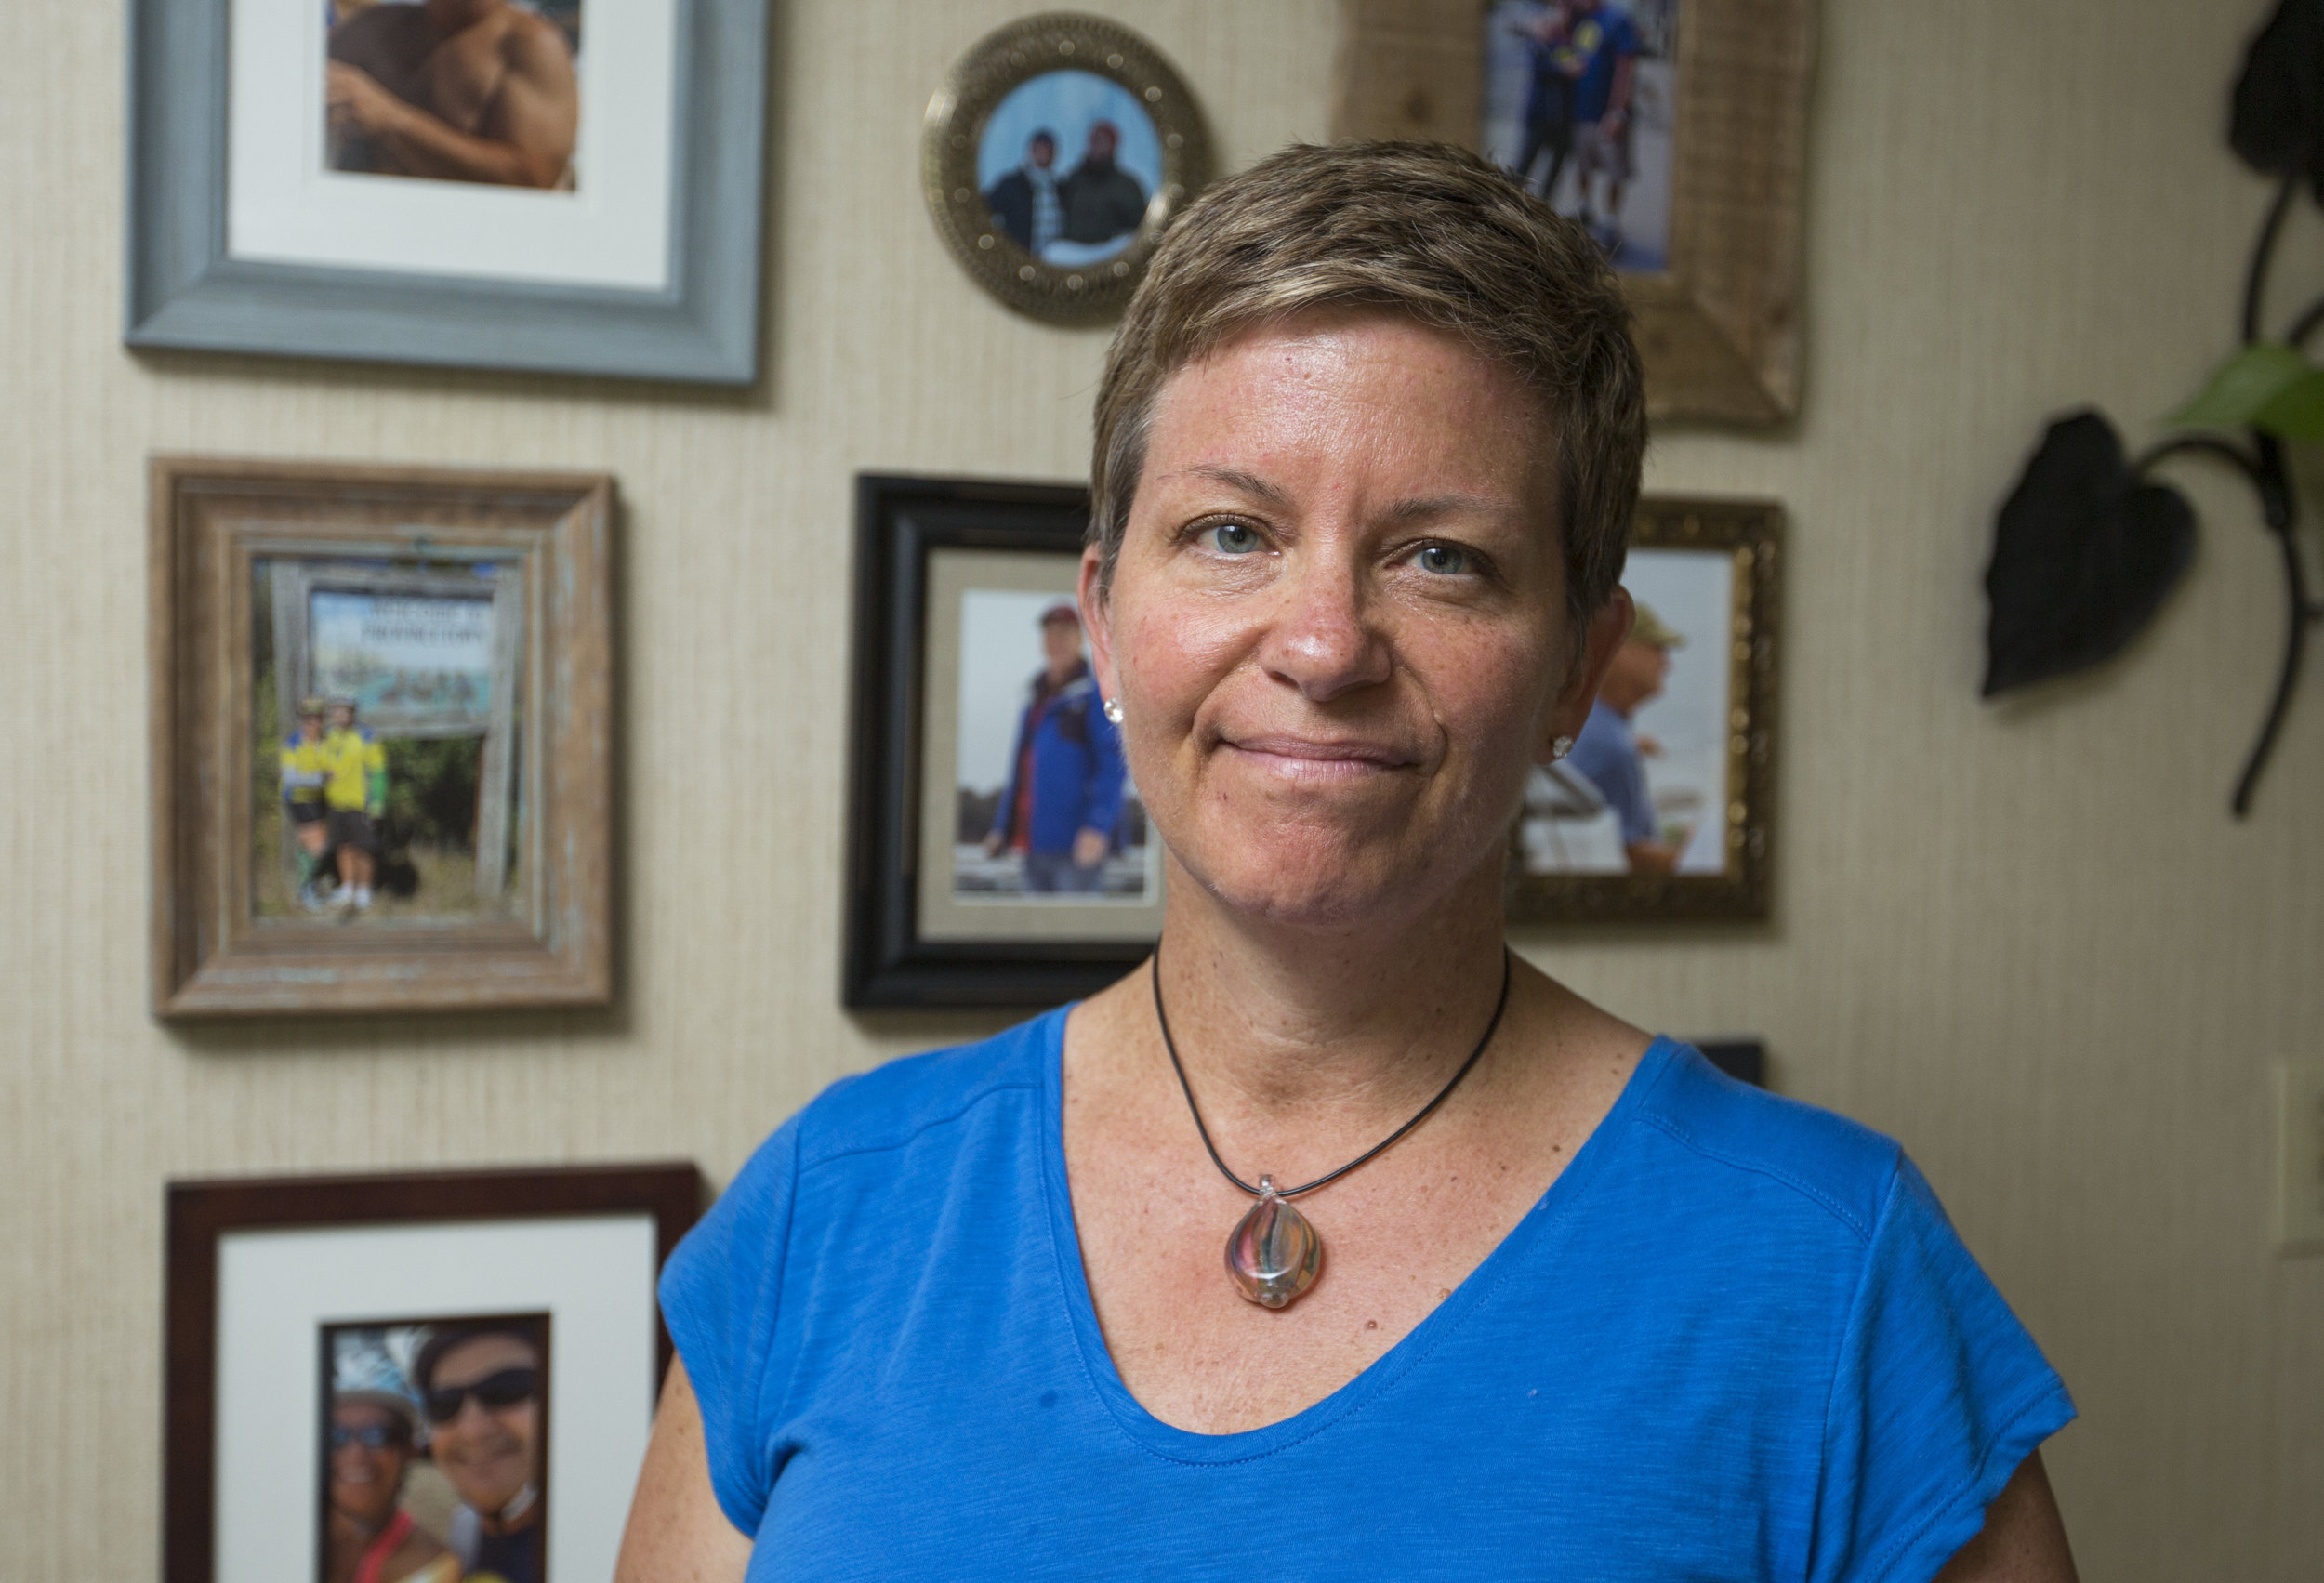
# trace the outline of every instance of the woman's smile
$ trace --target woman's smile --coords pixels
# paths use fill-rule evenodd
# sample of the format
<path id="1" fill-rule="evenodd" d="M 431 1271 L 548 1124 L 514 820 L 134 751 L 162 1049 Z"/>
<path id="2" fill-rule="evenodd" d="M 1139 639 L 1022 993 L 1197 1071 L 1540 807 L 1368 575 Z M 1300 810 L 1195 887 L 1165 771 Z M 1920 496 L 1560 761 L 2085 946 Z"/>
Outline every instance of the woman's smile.
<path id="1" fill-rule="evenodd" d="M 1420 756 L 1391 745 L 1365 739 L 1312 737 L 1278 732 L 1221 736 L 1219 746 L 1256 773 L 1275 778 L 1290 785 L 1326 786 L 1366 782 L 1388 773 L 1417 769 Z"/>

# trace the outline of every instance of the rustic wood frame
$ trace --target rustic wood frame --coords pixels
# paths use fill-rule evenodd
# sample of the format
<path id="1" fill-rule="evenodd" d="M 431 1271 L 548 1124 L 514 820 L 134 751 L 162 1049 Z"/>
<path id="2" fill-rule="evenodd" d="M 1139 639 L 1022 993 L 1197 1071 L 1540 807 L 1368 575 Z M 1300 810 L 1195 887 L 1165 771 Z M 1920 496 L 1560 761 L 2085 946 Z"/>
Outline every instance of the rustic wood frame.
<path id="1" fill-rule="evenodd" d="M 1640 502 L 1631 539 L 1632 548 L 1724 550 L 1736 561 L 1730 633 L 1726 829 L 1728 865 L 1721 875 L 1531 874 L 1521 871 L 1513 840 L 1507 915 L 1512 927 L 1620 921 L 1760 920 L 1769 914 L 1774 849 L 1774 811 L 1783 511 L 1776 503 L 1648 496 Z"/>
<path id="2" fill-rule="evenodd" d="M 494 472 L 163 456 L 152 461 L 150 481 L 149 648 L 152 766 L 152 1005 L 160 1018 L 601 1006 L 612 1001 L 612 723 L 611 574 L 616 492 L 609 475 Z M 361 555 L 489 549 L 520 558 L 526 570 L 522 731 L 529 821 L 525 891 L 513 917 L 394 930 L 346 929 L 329 923 L 255 922 L 249 905 L 251 685 L 248 632 L 252 553 L 289 549 Z"/>
<path id="3" fill-rule="evenodd" d="M 1682 0 L 1670 267 L 1664 273 L 1622 275 L 1645 366 L 1650 416 L 1767 426 L 1793 416 L 1799 407 L 1801 377 L 1799 258 L 1808 86 L 1815 48 L 1816 0 Z M 1332 117 L 1333 136 L 1343 139 L 1425 138 L 1476 147 L 1480 132 L 1482 51 L 1479 18 L 1486 0 L 1342 0 L 1342 31 Z"/>
<path id="4" fill-rule="evenodd" d="M 655 1220 L 656 1273 L 702 1212 L 706 1183 L 691 1161 L 532 1169 L 422 1172 L 174 1181 L 168 1184 L 165 1215 L 165 1327 L 162 1549 L 164 1583 L 214 1583 L 218 1273 L 220 1240 L 228 1233 L 271 1228 L 562 1218 L 625 1213 L 648 1213 Z M 656 1379 L 666 1375 L 674 1351 L 667 1329 L 657 1319 Z"/>

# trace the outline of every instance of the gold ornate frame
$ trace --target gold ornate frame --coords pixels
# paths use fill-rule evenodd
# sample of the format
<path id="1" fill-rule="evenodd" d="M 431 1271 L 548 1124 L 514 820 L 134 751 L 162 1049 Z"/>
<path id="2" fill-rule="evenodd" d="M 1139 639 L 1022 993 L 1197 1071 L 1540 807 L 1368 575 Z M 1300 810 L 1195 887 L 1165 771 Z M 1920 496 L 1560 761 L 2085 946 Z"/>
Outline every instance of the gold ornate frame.
<path id="1" fill-rule="evenodd" d="M 929 102 L 924 122 L 921 164 L 924 195 L 937 230 L 967 272 L 1005 305 L 1035 318 L 1061 324 L 1096 324 L 1118 316 L 1142 276 L 1163 231 L 1212 175 L 1209 140 L 1199 105 L 1175 68 L 1150 44 L 1120 24 L 1098 17 L 1058 12 L 1028 17 L 988 34 L 965 55 Z M 1163 178 L 1129 245 L 1115 257 L 1074 268 L 1042 263 L 994 223 L 977 184 L 977 152 L 986 119 L 1010 92 L 1036 77 L 1058 70 L 1080 70 L 1113 80 L 1139 98 L 1162 141 Z"/>
<path id="2" fill-rule="evenodd" d="M 612 725 L 611 572 L 615 486 L 609 475 L 468 471 L 160 456 L 151 463 L 149 541 L 152 1009 L 161 1018 L 606 1006 L 612 996 L 611 810 Z M 525 653 L 518 708 L 524 724 L 528 871 L 509 914 L 425 928 L 347 928 L 328 922 L 259 923 L 251 907 L 252 735 L 251 587 L 254 555 L 290 553 L 389 558 L 426 553 L 505 557 L 522 568 Z"/>
<path id="3" fill-rule="evenodd" d="M 1650 416 L 1760 425 L 1778 423 L 1797 412 L 1801 384 L 1799 248 L 1807 88 L 1814 50 L 1815 0 L 1681 0 L 1670 270 L 1623 277 L 1646 368 Z M 1342 36 L 1331 125 L 1338 139 L 1427 138 L 1476 146 L 1482 100 L 1481 0 L 1342 0 Z"/>
<path id="4" fill-rule="evenodd" d="M 1626 920 L 1763 919 L 1768 916 L 1773 850 L 1773 797 L 1783 512 L 1775 503 L 1650 497 L 1641 501 L 1631 537 L 1632 548 L 1724 551 L 1735 565 L 1729 623 L 1725 868 L 1717 875 L 1535 874 L 1523 872 L 1512 838 L 1507 916 L 1513 926 Z"/>

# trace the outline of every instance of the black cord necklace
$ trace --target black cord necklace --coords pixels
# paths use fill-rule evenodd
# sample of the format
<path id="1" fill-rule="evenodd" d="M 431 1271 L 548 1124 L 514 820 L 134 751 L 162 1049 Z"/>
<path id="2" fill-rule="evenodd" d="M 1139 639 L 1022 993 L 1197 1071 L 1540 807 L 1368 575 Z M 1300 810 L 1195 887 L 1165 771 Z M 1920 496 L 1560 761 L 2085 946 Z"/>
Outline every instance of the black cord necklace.
<path id="1" fill-rule="evenodd" d="M 1239 1190 L 1261 1201 L 1237 1224 L 1226 1247 L 1226 1268 L 1243 1297 L 1274 1310 L 1285 1307 L 1311 1286 L 1320 1269 L 1322 1243 L 1311 1222 L 1287 1200 L 1320 1188 L 1365 1165 L 1414 1129 L 1441 1105 L 1479 1061 L 1497 1031 L 1506 1009 L 1512 980 L 1512 960 L 1504 947 L 1502 978 L 1494 1013 L 1477 1045 L 1442 1089 L 1406 1123 L 1358 1157 L 1301 1186 L 1278 1189 L 1265 1174 L 1255 1187 L 1234 1173 L 1221 1156 L 1202 1117 L 1170 1031 L 1161 994 L 1158 944 L 1152 961 L 1152 986 L 1157 1022 L 1171 1063 L 1206 1151 L 1222 1176 Z"/>

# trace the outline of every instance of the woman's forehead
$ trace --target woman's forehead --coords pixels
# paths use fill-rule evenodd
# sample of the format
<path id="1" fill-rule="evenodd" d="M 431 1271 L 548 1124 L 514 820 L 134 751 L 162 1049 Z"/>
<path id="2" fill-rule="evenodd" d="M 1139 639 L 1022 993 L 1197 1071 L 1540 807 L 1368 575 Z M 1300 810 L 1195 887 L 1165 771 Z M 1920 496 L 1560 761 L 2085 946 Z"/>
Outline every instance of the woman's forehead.
<path id="1" fill-rule="evenodd" d="M 1359 471 L 1429 495 L 1509 501 L 1535 500 L 1555 449 L 1538 399 L 1511 370 L 1483 356 L 1459 338 L 1394 315 L 1367 313 L 1311 316 L 1246 333 L 1176 371 L 1158 393 L 1145 461 L 1145 482 L 1256 485 L 1288 492 L 1330 475 Z"/>

